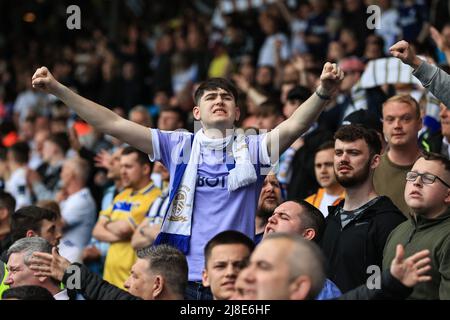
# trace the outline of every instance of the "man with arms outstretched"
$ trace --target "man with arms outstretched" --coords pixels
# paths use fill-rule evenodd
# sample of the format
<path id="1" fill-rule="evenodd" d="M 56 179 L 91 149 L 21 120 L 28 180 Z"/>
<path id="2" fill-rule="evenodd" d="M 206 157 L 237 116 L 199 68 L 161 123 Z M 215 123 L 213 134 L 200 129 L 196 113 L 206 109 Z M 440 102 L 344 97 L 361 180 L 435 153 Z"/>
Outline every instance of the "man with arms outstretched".
<path id="1" fill-rule="evenodd" d="M 185 132 L 165 132 L 146 128 L 124 119 L 107 109 L 76 94 L 55 80 L 47 68 L 39 68 L 33 77 L 33 86 L 56 96 L 98 130 L 115 137 L 147 153 L 152 160 L 162 162 L 170 172 L 170 206 L 155 244 L 166 243 L 175 246 L 188 256 L 190 286 L 198 286 L 204 264 L 203 249 L 207 241 L 221 231 L 234 230 L 242 232 L 251 238 L 254 238 L 256 205 L 264 178 L 261 172 L 261 166 L 272 164 L 278 160 L 278 156 L 300 136 L 316 120 L 328 101 L 338 88 L 344 73 L 334 64 L 326 63 L 321 77 L 321 84 L 313 95 L 289 118 L 268 134 L 245 136 L 234 129 L 234 122 L 239 119 L 240 111 L 236 104 L 237 92 L 233 85 L 224 79 L 211 79 L 200 85 L 195 94 L 195 105 L 193 112 L 195 119 L 201 122 L 203 129 L 194 134 Z"/>

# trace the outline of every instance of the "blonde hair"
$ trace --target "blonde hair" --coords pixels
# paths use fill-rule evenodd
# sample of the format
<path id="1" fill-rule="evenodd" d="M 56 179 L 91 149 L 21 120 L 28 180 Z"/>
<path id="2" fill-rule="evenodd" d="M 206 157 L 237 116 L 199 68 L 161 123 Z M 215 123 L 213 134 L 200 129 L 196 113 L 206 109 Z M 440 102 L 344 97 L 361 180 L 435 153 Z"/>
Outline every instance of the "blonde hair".
<path id="1" fill-rule="evenodd" d="M 394 102 L 403 103 L 407 104 L 414 109 L 416 114 L 416 118 L 419 119 L 421 116 L 421 111 L 419 103 L 410 95 L 395 95 L 390 98 L 383 103 L 383 108 L 389 103 Z"/>

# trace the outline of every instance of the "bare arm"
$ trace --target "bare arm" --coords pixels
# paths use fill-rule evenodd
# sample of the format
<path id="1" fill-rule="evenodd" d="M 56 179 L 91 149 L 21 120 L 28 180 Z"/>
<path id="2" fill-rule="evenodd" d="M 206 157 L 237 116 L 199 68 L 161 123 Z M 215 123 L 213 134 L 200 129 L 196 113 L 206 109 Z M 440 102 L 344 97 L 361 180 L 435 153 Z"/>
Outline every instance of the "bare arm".
<path id="1" fill-rule="evenodd" d="M 161 225 L 149 225 L 149 221 L 147 217 L 138 227 L 135 231 L 132 238 L 131 243 L 132 247 L 135 249 L 145 248 L 153 243 L 160 231 Z"/>
<path id="2" fill-rule="evenodd" d="M 107 231 L 108 231 L 119 237 L 122 240 L 130 240 L 134 230 L 128 221 L 120 220 L 122 221 L 116 221 L 108 223 L 105 227 Z"/>
<path id="3" fill-rule="evenodd" d="M 275 42 L 275 46 L 274 50 L 275 54 L 275 78 L 274 83 L 277 88 L 281 88 L 282 83 L 283 79 L 284 70 L 284 62 L 281 56 L 281 52 L 283 44 L 282 40 L 278 39 Z"/>
<path id="4" fill-rule="evenodd" d="M 125 119 L 119 116 L 110 110 L 102 106 L 82 97 L 60 83 L 55 79 L 47 68 L 44 67 L 37 70 L 32 79 L 32 83 L 33 87 L 54 95 L 64 102 L 67 106 L 75 111 L 83 119 L 100 131 L 115 137 L 120 140 L 129 144 L 149 155 L 153 156 L 153 149 L 151 135 L 151 131 L 147 128 Z"/>
<path id="5" fill-rule="evenodd" d="M 336 64 L 326 63 L 321 76 L 321 84 L 315 93 L 295 111 L 293 115 L 282 123 L 268 134 L 267 145 L 269 154 L 273 161 L 278 161 L 278 155 L 271 151 L 276 151 L 276 145 L 278 144 L 279 155 L 281 154 L 313 124 L 317 119 L 329 100 L 322 99 L 317 93 L 318 93 L 322 96 L 327 96 L 331 97 L 337 91 L 344 76 L 343 71 L 338 68 Z"/>
<path id="6" fill-rule="evenodd" d="M 299 75 L 299 85 L 306 87 L 310 86 L 309 85 L 308 82 L 306 69 L 305 65 L 305 61 L 303 57 L 299 55 L 297 55 L 291 59 L 292 64 L 297 71 Z"/>
<path id="7" fill-rule="evenodd" d="M 106 230 L 106 225 L 107 225 L 109 221 L 108 219 L 104 217 L 100 217 L 98 221 L 93 230 L 93 235 L 97 240 L 105 242 L 112 243 L 121 241 L 121 238 L 107 229 Z"/>
<path id="8" fill-rule="evenodd" d="M 282 16 L 288 24 L 291 24 L 294 19 L 289 10 L 284 2 L 284 0 L 277 0 L 276 3 L 276 4 L 278 7 Z"/>
<path id="9" fill-rule="evenodd" d="M 233 77 L 233 79 L 240 90 L 246 94 L 255 104 L 256 106 L 260 106 L 263 103 L 268 99 L 267 97 L 260 93 L 254 88 L 251 85 L 242 75 L 236 74 Z"/>
<path id="10" fill-rule="evenodd" d="M 430 33 L 433 40 L 436 44 L 439 49 L 440 50 L 444 53 L 446 58 L 447 64 L 450 64 L 450 48 L 446 43 L 445 39 L 444 38 L 441 34 L 435 27 L 431 26 L 430 29 Z"/>

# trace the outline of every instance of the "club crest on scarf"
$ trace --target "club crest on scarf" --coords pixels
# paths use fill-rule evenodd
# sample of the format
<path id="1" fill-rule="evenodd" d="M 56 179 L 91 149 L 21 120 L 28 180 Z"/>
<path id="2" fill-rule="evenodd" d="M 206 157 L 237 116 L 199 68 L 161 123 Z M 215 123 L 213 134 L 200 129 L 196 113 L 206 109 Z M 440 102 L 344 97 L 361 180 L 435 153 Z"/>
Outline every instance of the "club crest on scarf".
<path id="1" fill-rule="evenodd" d="M 175 196 L 173 202 L 169 218 L 168 217 L 169 221 L 178 222 L 187 222 L 188 220 L 187 216 L 183 215 L 184 210 L 186 206 L 191 206 L 186 204 L 187 198 L 187 192 L 189 192 L 189 188 L 186 186 L 182 186 Z"/>

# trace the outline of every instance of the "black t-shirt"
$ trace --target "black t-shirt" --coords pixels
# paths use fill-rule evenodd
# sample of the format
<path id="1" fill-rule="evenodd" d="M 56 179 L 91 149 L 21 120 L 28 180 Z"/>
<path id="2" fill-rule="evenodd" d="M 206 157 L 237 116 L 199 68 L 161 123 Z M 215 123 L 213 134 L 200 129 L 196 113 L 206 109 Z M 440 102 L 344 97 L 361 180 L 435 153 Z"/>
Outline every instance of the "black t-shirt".
<path id="1" fill-rule="evenodd" d="M 357 209 L 348 211 L 344 210 L 343 207 L 339 207 L 338 210 L 338 215 L 340 215 L 342 228 L 345 228 L 346 225 L 359 216 L 367 209 L 380 199 L 380 197 L 376 197 Z"/>

